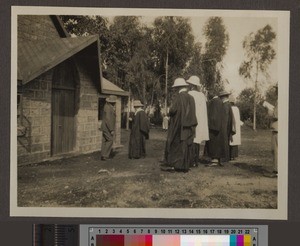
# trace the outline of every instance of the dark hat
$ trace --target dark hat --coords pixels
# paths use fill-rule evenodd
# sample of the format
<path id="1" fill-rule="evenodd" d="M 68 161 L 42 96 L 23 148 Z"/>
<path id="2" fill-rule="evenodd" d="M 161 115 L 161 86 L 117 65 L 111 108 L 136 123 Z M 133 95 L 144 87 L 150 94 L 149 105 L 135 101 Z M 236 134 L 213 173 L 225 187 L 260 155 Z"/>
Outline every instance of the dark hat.
<path id="1" fill-rule="evenodd" d="M 110 96 L 106 98 L 106 102 L 112 103 L 116 103 L 117 99 L 118 98 L 114 95 L 110 95 Z"/>
<path id="2" fill-rule="evenodd" d="M 222 91 L 219 95 L 219 97 L 225 96 L 229 96 L 231 93 L 226 91 Z"/>

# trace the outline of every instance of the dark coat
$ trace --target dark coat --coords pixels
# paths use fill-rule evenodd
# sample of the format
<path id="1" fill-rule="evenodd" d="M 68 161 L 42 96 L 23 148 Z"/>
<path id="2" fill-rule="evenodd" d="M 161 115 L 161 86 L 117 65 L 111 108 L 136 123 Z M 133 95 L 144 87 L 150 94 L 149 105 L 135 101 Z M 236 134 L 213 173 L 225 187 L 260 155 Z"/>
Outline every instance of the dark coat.
<path id="1" fill-rule="evenodd" d="M 208 113 L 209 135 L 210 140 L 207 143 L 207 148 L 208 154 L 211 158 L 215 159 L 221 159 L 225 162 L 229 160 L 229 145 L 230 135 L 234 134 L 233 127 L 233 116 L 231 106 L 229 102 L 223 103 L 220 98 L 216 97 L 211 100 L 208 105 Z"/>
<path id="2" fill-rule="evenodd" d="M 178 94 L 174 99 L 169 111 L 170 121 L 167 138 L 165 153 L 165 157 L 167 162 L 169 166 L 173 166 L 175 169 L 182 170 L 188 170 L 191 161 L 191 156 L 189 156 L 189 149 L 192 145 L 195 133 L 195 126 L 197 125 L 197 121 L 195 113 L 195 103 L 193 97 L 189 95 L 186 91 L 185 91 Z"/>
<path id="3" fill-rule="evenodd" d="M 130 159 L 133 158 L 137 159 L 142 157 L 143 159 L 146 155 L 146 143 L 145 139 L 149 139 L 149 130 L 150 130 L 148 118 L 146 114 L 143 110 L 137 112 L 135 116 L 133 118 L 131 126 L 131 131 L 129 143 L 129 151 L 128 156 Z"/>

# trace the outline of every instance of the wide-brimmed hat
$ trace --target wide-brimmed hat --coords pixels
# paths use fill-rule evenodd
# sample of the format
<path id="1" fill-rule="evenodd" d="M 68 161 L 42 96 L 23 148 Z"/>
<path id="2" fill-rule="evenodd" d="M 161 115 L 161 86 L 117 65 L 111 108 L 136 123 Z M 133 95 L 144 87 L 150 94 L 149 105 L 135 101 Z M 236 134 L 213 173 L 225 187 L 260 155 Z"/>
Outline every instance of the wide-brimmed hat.
<path id="1" fill-rule="evenodd" d="M 188 85 L 184 79 L 182 78 L 177 78 L 176 80 L 175 78 L 174 85 L 173 83 L 172 87 L 178 87 L 187 86 Z"/>
<path id="2" fill-rule="evenodd" d="M 140 100 L 134 100 L 133 102 L 133 106 L 136 107 L 140 107 L 144 106 L 141 102 Z"/>
<path id="3" fill-rule="evenodd" d="M 106 102 L 112 103 L 116 103 L 117 99 L 117 97 L 113 95 L 110 95 L 110 96 L 106 98 Z"/>
<path id="4" fill-rule="evenodd" d="M 226 91 L 222 91 L 219 95 L 219 97 L 225 96 L 229 96 L 231 93 Z"/>
<path id="5" fill-rule="evenodd" d="M 200 81 L 199 77 L 195 76 L 191 76 L 186 82 L 193 85 L 198 86 L 200 86 Z"/>

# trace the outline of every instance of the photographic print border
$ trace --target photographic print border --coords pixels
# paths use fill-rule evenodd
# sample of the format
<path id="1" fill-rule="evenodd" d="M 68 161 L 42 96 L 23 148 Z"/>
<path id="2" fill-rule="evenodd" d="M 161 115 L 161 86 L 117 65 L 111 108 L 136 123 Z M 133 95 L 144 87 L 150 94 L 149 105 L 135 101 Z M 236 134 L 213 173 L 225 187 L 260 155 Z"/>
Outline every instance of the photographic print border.
<path id="1" fill-rule="evenodd" d="M 237 10 L 211 10 L 195 9 L 191 10 L 181 9 L 157 9 L 101 8 L 43 7 L 16 6 L 12 7 L 11 46 L 11 144 L 10 185 L 10 216 L 56 217 L 86 217 L 129 218 L 160 218 L 211 219 L 287 219 L 288 171 L 288 132 L 289 72 L 289 36 L 290 18 L 289 11 Z M 274 17 L 278 18 L 278 82 L 279 92 L 278 96 L 279 112 L 279 128 L 278 139 L 279 143 L 278 160 L 279 165 L 278 172 L 278 209 L 272 209 L 174 209 L 114 208 L 71 208 L 51 207 L 47 208 L 27 207 L 17 207 L 17 135 L 16 108 L 17 95 L 16 91 L 17 87 L 17 29 L 16 16 L 22 14 L 32 14 L 47 15 L 51 14 L 60 15 L 66 14 L 79 15 L 87 15 L 96 14 L 103 15 L 105 10 L 105 15 L 147 15 L 152 16 L 162 15 L 185 16 L 205 16 L 254 17 Z"/>

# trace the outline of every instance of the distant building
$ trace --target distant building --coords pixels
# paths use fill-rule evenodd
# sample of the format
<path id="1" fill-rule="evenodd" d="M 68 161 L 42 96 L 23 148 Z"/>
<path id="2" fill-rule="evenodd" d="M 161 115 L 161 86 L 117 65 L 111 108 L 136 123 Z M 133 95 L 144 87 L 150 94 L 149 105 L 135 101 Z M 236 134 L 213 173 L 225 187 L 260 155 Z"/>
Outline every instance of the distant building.
<path id="1" fill-rule="evenodd" d="M 81 154 L 100 150 L 102 134 L 99 129 L 104 98 L 112 94 L 117 95 L 118 99 L 116 112 L 117 116 L 115 145 L 120 145 L 121 137 L 120 127 L 121 121 L 121 97 L 129 94 L 102 77 L 100 59 L 99 36 L 72 37 L 66 32 L 58 16 L 26 15 L 19 15 L 18 20 L 18 110 L 18 164 L 34 163 L 71 154 Z"/>

